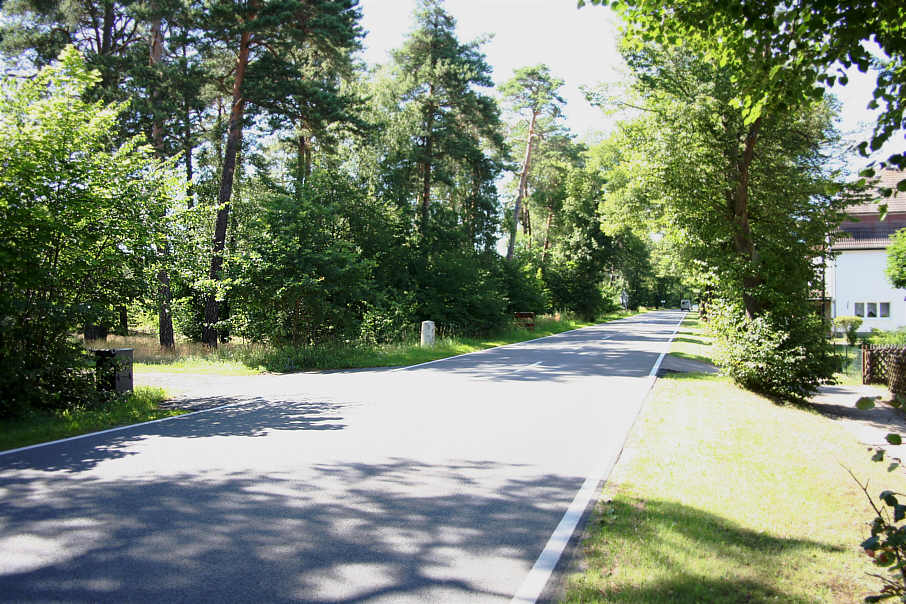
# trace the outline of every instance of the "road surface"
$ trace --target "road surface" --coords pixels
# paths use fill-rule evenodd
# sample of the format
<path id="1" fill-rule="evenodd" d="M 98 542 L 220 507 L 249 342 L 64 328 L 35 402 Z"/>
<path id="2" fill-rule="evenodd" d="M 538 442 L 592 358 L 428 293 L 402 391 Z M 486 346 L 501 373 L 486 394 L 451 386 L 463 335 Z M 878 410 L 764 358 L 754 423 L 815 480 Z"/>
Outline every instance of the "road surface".
<path id="1" fill-rule="evenodd" d="M 581 510 L 608 472 L 654 378 L 650 374 L 683 314 L 666 310 L 506 347 L 397 370 L 348 373 L 273 375 L 199 380 L 194 403 L 227 404 L 188 416 L 0 455 L 0 600 L 89 602 L 182 601 L 355 602 L 508 602 L 519 592 L 522 601 L 532 601 L 544 586 L 551 560 L 551 537 L 572 502 Z"/>

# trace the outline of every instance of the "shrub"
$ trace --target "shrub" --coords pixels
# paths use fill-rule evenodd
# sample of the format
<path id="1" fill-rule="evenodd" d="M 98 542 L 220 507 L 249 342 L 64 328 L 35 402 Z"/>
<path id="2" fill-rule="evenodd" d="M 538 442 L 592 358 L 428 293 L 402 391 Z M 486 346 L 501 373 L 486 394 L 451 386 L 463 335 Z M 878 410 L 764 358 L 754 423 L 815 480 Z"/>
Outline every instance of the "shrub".
<path id="1" fill-rule="evenodd" d="M 855 346 L 858 339 L 857 331 L 863 322 L 861 318 L 854 316 L 839 316 L 834 319 L 834 326 L 837 328 L 842 329 L 846 336 L 848 342 L 850 346 Z"/>
<path id="2" fill-rule="evenodd" d="M 164 227 L 158 217 L 164 216 L 175 184 L 168 167 L 154 159 L 152 150 L 132 140 L 114 149 L 110 136 L 118 127 L 123 105 L 86 102 L 85 98 L 101 76 L 88 70 L 77 51 L 70 47 L 61 52 L 60 60 L 29 79 L 4 78 L 0 85 L 0 311 L 0 415 L 22 414 L 30 409 L 67 409 L 96 400 L 90 360 L 68 336 L 82 326 L 106 324 L 113 309 L 145 291 L 155 258 L 152 250 Z"/>
<path id="3" fill-rule="evenodd" d="M 28 330 L 6 329 L 0 337 L 0 364 L 4 369 L 0 373 L 0 418 L 18 417 L 32 411 L 46 411 L 96 405 L 108 399 L 109 395 L 96 389 L 92 358 L 80 345 L 64 337 L 53 337 L 41 342 L 34 342 L 20 336 Z"/>
<path id="4" fill-rule="evenodd" d="M 593 321 L 599 314 L 615 309 L 616 305 L 612 300 L 606 298 L 597 276 L 582 263 L 554 260 L 545 267 L 543 273 L 544 282 L 550 293 L 553 310 L 574 312 L 585 321 Z"/>
<path id="5" fill-rule="evenodd" d="M 884 331 L 876 328 L 871 330 L 871 334 L 866 339 L 867 342 L 874 345 L 895 346 L 901 346 L 906 345 L 906 328 L 901 328 L 891 331 Z"/>
<path id="6" fill-rule="evenodd" d="M 502 262 L 503 281 L 508 302 L 506 312 L 510 314 L 517 312 L 534 312 L 538 314 L 544 313 L 548 307 L 548 301 L 544 290 L 544 286 L 539 273 L 532 264 L 520 256 L 516 256 L 512 262 Z"/>
<path id="7" fill-rule="evenodd" d="M 725 302 L 715 302 L 710 308 L 710 326 L 716 335 L 715 348 L 715 359 L 722 371 L 743 387 L 788 402 L 804 402 L 816 391 L 819 385 L 830 382 L 833 378 L 834 364 L 829 345 L 824 336 L 825 331 L 821 318 L 805 309 L 796 316 L 785 316 L 782 320 L 770 314 L 751 319 L 736 305 Z"/>
<path id="8" fill-rule="evenodd" d="M 414 303 L 410 300 L 389 300 L 375 306 L 370 306 L 363 315 L 360 327 L 360 339 L 366 344 L 382 344 L 403 341 L 415 334 Z"/>

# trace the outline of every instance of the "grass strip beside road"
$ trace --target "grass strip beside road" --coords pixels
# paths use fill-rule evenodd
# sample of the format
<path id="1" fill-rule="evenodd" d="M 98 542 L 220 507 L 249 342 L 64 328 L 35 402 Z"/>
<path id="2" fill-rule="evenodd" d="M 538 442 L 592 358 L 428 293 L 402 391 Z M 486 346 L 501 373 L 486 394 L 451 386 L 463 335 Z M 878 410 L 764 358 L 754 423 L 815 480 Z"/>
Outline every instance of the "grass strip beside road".
<path id="1" fill-rule="evenodd" d="M 129 395 L 115 400 L 100 408 L 87 408 L 49 413 L 33 413 L 25 417 L 0 421 L 0 450 L 7 450 L 108 429 L 120 426 L 134 424 L 182 414 L 184 410 L 160 409 L 158 405 L 167 399 L 166 392 L 162 388 L 148 387 L 138 387 Z"/>
<path id="2" fill-rule="evenodd" d="M 157 346 L 136 338 L 118 340 L 107 344 L 119 347 L 133 347 L 135 351 L 135 372 L 163 372 L 230 375 L 247 375 L 266 372 L 291 372 L 295 371 L 407 366 L 556 334 L 600 323 L 632 316 L 634 312 L 618 311 L 601 317 L 596 322 L 583 322 L 574 318 L 541 316 L 537 318 L 534 331 L 513 326 L 485 338 L 455 337 L 440 337 L 433 348 L 423 348 L 417 342 L 407 343 L 371 345 L 354 342 L 313 346 L 270 346 L 255 344 L 232 344 L 210 351 L 199 346 L 187 345 L 173 354 L 162 354 Z"/>
<path id="3" fill-rule="evenodd" d="M 685 317 L 671 344 L 670 355 L 690 360 L 712 363 L 711 351 L 712 339 L 703 325 L 699 322 L 700 314 L 690 312 Z"/>
<path id="4" fill-rule="evenodd" d="M 658 380 L 588 526 L 583 549 L 585 572 L 570 578 L 566 602 L 658 603 L 665 602 L 857 602 L 877 588 L 880 581 L 866 574 L 877 571 L 858 546 L 868 535 L 873 513 L 862 492 L 847 472 L 848 467 L 862 482 L 869 480 L 872 496 L 886 489 L 905 492 L 906 476 L 902 471 L 886 473 L 886 465 L 870 462 L 870 453 L 837 423 L 808 409 L 777 405 L 760 396 L 740 389 L 725 377 L 694 375 L 670 375 Z"/>

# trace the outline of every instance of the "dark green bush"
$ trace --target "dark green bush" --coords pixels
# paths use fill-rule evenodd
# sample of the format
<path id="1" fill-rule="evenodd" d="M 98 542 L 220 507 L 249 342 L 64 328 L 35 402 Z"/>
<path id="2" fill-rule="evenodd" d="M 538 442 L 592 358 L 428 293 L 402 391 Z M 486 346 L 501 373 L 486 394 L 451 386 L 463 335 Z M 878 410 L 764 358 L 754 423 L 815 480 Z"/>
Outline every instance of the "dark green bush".
<path id="1" fill-rule="evenodd" d="M 592 321 L 602 313 L 616 309 L 616 304 L 606 296 L 598 280 L 597 268 L 590 268 L 587 262 L 553 261 L 543 270 L 543 279 L 550 293 L 552 309 L 560 311 L 570 311 L 576 313 L 582 320 Z"/>
<path id="2" fill-rule="evenodd" d="M 416 323 L 414 317 L 414 304 L 411 299 L 405 300 L 386 300 L 367 309 L 362 318 L 359 337 L 362 342 L 369 344 L 380 344 L 397 342 L 416 337 Z"/>
<path id="3" fill-rule="evenodd" d="M 546 312 L 549 306 L 543 282 L 540 277 L 540 273 L 533 264 L 520 256 L 516 256 L 512 262 L 502 262 L 502 274 L 504 287 L 506 291 L 507 304 L 506 313 L 510 315 L 515 312 L 534 312 L 538 314 Z"/>
<path id="4" fill-rule="evenodd" d="M 46 411 L 96 405 L 108 399 L 108 395 L 96 389 L 93 358 L 78 344 L 61 335 L 50 336 L 42 341 L 34 341 L 29 338 L 31 329 L 16 329 L 8 325 L 0 337 L 0 393 L 0 418 L 17 417 L 32 411 Z"/>
<path id="5" fill-rule="evenodd" d="M 715 360 L 722 370 L 741 386 L 785 402 L 804 402 L 817 390 L 818 386 L 833 380 L 834 364 L 831 348 L 824 335 L 825 329 L 821 318 L 805 309 L 799 314 L 778 318 L 770 313 L 750 320 L 739 306 L 725 302 L 715 302 L 710 306 L 709 325 L 716 335 L 715 348 Z"/>

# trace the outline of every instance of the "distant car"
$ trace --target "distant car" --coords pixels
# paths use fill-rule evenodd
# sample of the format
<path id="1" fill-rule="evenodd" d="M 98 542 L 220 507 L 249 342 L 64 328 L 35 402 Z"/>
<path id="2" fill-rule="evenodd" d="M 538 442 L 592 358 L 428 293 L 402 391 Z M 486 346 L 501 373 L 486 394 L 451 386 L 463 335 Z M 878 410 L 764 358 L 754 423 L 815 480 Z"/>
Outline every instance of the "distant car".
<path id="1" fill-rule="evenodd" d="M 681 310 L 686 311 L 690 311 L 692 307 L 691 301 L 687 299 L 682 299 L 681 302 L 680 306 Z"/>

